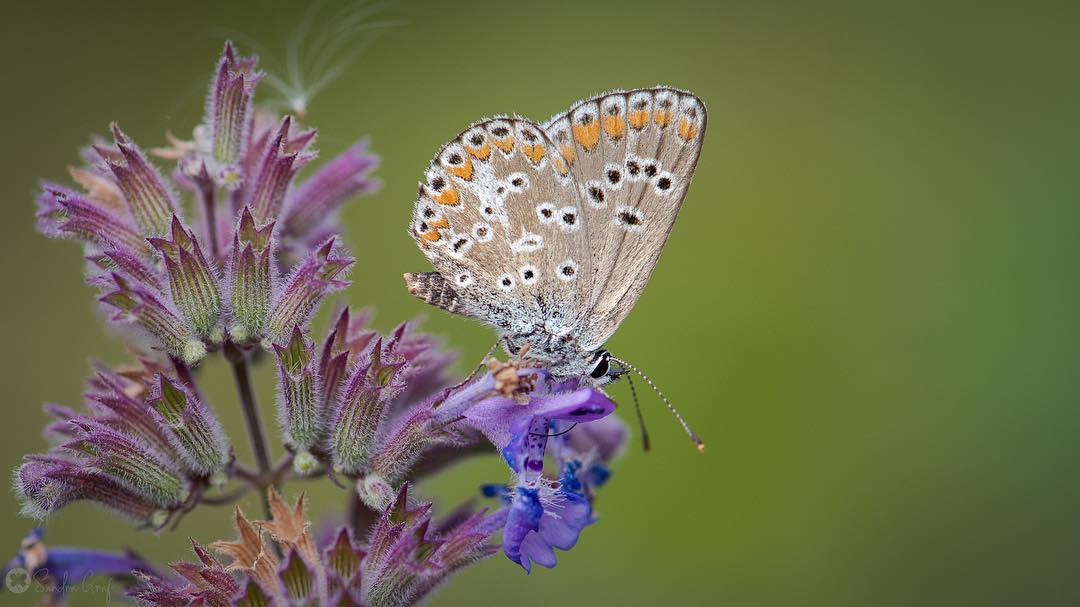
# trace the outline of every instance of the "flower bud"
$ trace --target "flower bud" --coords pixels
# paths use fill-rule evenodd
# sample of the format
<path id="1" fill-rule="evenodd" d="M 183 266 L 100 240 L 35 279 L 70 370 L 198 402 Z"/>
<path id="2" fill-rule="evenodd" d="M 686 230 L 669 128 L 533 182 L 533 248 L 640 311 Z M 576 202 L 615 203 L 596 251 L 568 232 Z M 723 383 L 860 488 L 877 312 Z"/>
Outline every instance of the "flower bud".
<path id="1" fill-rule="evenodd" d="M 150 243 L 163 257 L 173 300 L 200 338 L 206 341 L 215 334 L 222 311 L 222 303 L 216 270 L 210 266 L 193 234 L 183 226 L 177 216 L 173 214 L 171 226 L 171 238 L 150 238 Z"/>
<path id="2" fill-rule="evenodd" d="M 205 405 L 193 394 L 164 375 L 159 374 L 155 394 L 147 401 L 155 413 L 159 422 L 168 432 L 175 451 L 181 456 L 180 465 L 194 476 L 209 477 L 222 474 L 229 461 L 229 446 L 219 422 Z"/>
<path id="3" fill-rule="evenodd" d="M 278 362 L 279 379 L 278 402 L 278 420 L 287 443 L 296 450 L 305 451 L 313 446 L 323 433 L 321 413 L 318 402 L 319 388 L 319 379 L 315 371 L 314 343 L 306 340 L 299 326 L 294 326 L 292 335 L 287 344 L 273 346 Z"/>

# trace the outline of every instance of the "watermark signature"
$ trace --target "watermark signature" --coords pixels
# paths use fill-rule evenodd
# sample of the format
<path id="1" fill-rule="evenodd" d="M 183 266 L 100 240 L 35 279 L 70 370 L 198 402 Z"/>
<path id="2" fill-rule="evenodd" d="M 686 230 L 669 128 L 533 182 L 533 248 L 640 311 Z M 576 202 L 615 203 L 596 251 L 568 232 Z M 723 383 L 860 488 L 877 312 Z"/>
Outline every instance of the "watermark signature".
<path id="1" fill-rule="evenodd" d="M 58 588 L 63 595 L 80 594 L 102 594 L 106 596 L 106 604 L 111 603 L 113 593 L 116 588 L 111 577 L 83 579 L 77 583 L 70 583 L 66 573 L 59 579 L 49 575 L 48 569 L 40 568 L 32 573 L 21 567 L 16 567 L 9 570 L 4 578 L 4 589 L 14 594 L 20 594 L 30 591 L 38 594 L 55 592 Z"/>

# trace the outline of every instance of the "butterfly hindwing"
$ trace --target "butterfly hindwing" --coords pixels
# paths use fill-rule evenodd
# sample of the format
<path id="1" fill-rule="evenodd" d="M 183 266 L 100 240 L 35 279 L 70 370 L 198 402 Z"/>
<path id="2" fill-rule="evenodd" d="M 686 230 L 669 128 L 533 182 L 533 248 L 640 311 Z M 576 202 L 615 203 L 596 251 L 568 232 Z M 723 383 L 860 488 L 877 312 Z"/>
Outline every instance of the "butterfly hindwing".
<path id="1" fill-rule="evenodd" d="M 706 125 L 706 111 L 702 101 L 692 94 L 664 87 L 606 94 L 582 101 L 544 124 L 547 135 L 556 143 L 574 178 L 582 204 L 582 230 L 595 273 L 585 300 L 582 325 L 577 328 L 578 339 L 583 350 L 597 349 L 610 337 L 632 308 L 654 268 L 679 211 L 695 169 Z"/>
<path id="2" fill-rule="evenodd" d="M 498 118 L 475 124 L 439 152 L 421 183 L 410 232 L 438 272 L 439 280 L 429 273 L 406 275 L 410 290 L 423 299 L 450 311 L 478 318 L 507 332 L 528 333 L 538 325 L 568 331 L 578 318 L 563 318 L 565 311 L 580 310 L 586 294 L 577 279 L 581 272 L 591 271 L 591 259 L 574 259 L 571 252 L 581 250 L 580 207 L 569 167 L 538 125 L 522 119 Z"/>

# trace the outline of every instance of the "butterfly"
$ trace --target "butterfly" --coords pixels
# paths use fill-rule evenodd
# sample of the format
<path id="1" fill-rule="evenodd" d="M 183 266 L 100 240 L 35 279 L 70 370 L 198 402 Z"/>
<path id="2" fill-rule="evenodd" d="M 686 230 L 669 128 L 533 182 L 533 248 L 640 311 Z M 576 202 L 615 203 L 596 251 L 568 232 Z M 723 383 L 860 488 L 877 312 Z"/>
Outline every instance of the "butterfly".
<path id="1" fill-rule="evenodd" d="M 650 277 L 679 212 L 695 170 L 706 127 L 706 108 L 693 93 L 665 87 L 609 92 L 579 102 L 541 125 L 519 117 L 497 117 L 475 123 L 441 149 L 421 181 L 409 231 L 436 271 L 404 274 L 409 292 L 433 306 L 495 326 L 506 349 L 515 355 L 528 345 L 528 354 L 557 378 L 585 377 L 603 385 L 633 367 L 610 354 L 603 346 L 632 309 Z"/>

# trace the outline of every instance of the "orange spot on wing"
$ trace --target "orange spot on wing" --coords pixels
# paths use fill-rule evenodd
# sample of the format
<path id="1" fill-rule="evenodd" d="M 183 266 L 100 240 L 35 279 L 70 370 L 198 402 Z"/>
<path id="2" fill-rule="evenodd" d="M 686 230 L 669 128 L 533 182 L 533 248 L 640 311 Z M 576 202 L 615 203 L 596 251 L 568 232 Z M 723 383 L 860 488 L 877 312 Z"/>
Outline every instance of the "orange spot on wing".
<path id="1" fill-rule="evenodd" d="M 599 122 L 593 121 L 585 124 L 574 125 L 572 128 L 574 137 L 578 143 L 588 150 L 592 150 L 596 145 L 599 139 L 600 131 L 600 126 Z"/>
<path id="2" fill-rule="evenodd" d="M 539 164 L 546 152 L 546 147 L 541 144 L 523 144 L 523 150 L 527 157 L 535 164 Z"/>
<path id="3" fill-rule="evenodd" d="M 491 151 L 491 147 L 489 143 L 485 143 L 479 148 L 474 148 L 469 146 L 465 146 L 466 151 L 471 155 L 480 160 L 485 161 L 489 158 Z"/>
<path id="4" fill-rule="evenodd" d="M 435 242 L 441 239 L 441 235 L 439 234 L 438 230 L 433 229 L 419 234 L 420 238 L 430 242 Z"/>
<path id="5" fill-rule="evenodd" d="M 641 130 L 648 124 L 649 118 L 649 114 L 647 111 L 639 110 L 637 111 L 633 111 L 628 114 L 628 121 L 631 127 L 637 130 Z"/>
<path id="6" fill-rule="evenodd" d="M 610 115 L 604 117 L 604 129 L 608 136 L 615 139 L 621 138 L 625 132 L 625 122 L 622 116 L 618 115 Z"/>
<path id="7" fill-rule="evenodd" d="M 697 136 L 698 130 L 689 119 L 684 118 L 679 124 L 677 130 L 679 137 L 684 140 L 689 141 L 693 139 Z"/>
<path id="8" fill-rule="evenodd" d="M 672 116 L 670 111 L 662 109 L 660 109 L 655 112 L 654 119 L 657 125 L 662 128 L 667 126 L 671 122 Z"/>
<path id="9" fill-rule="evenodd" d="M 455 206 L 460 204 L 460 198 L 457 190 L 453 188 L 448 188 L 432 198 L 438 203 L 447 206 Z"/>
<path id="10" fill-rule="evenodd" d="M 567 163 L 563 158 L 559 157 L 554 157 L 554 165 L 556 169 L 560 175 L 565 176 L 569 173 L 569 167 Z"/>
<path id="11" fill-rule="evenodd" d="M 439 218 L 439 219 L 428 223 L 433 228 L 438 229 L 449 228 L 449 222 L 448 218 L 444 216 Z"/>
<path id="12" fill-rule="evenodd" d="M 467 181 L 471 180 L 473 173 L 473 167 L 472 160 L 467 157 L 461 167 L 448 167 L 447 171 L 453 175 Z"/>
<path id="13" fill-rule="evenodd" d="M 515 141 L 514 137 L 507 137 L 502 139 L 498 139 L 494 141 L 495 145 L 504 153 L 509 154 L 512 150 Z"/>
<path id="14" fill-rule="evenodd" d="M 576 151 L 573 145 L 569 143 L 560 146 L 560 151 L 566 162 L 571 164 L 574 162 L 575 158 Z"/>

